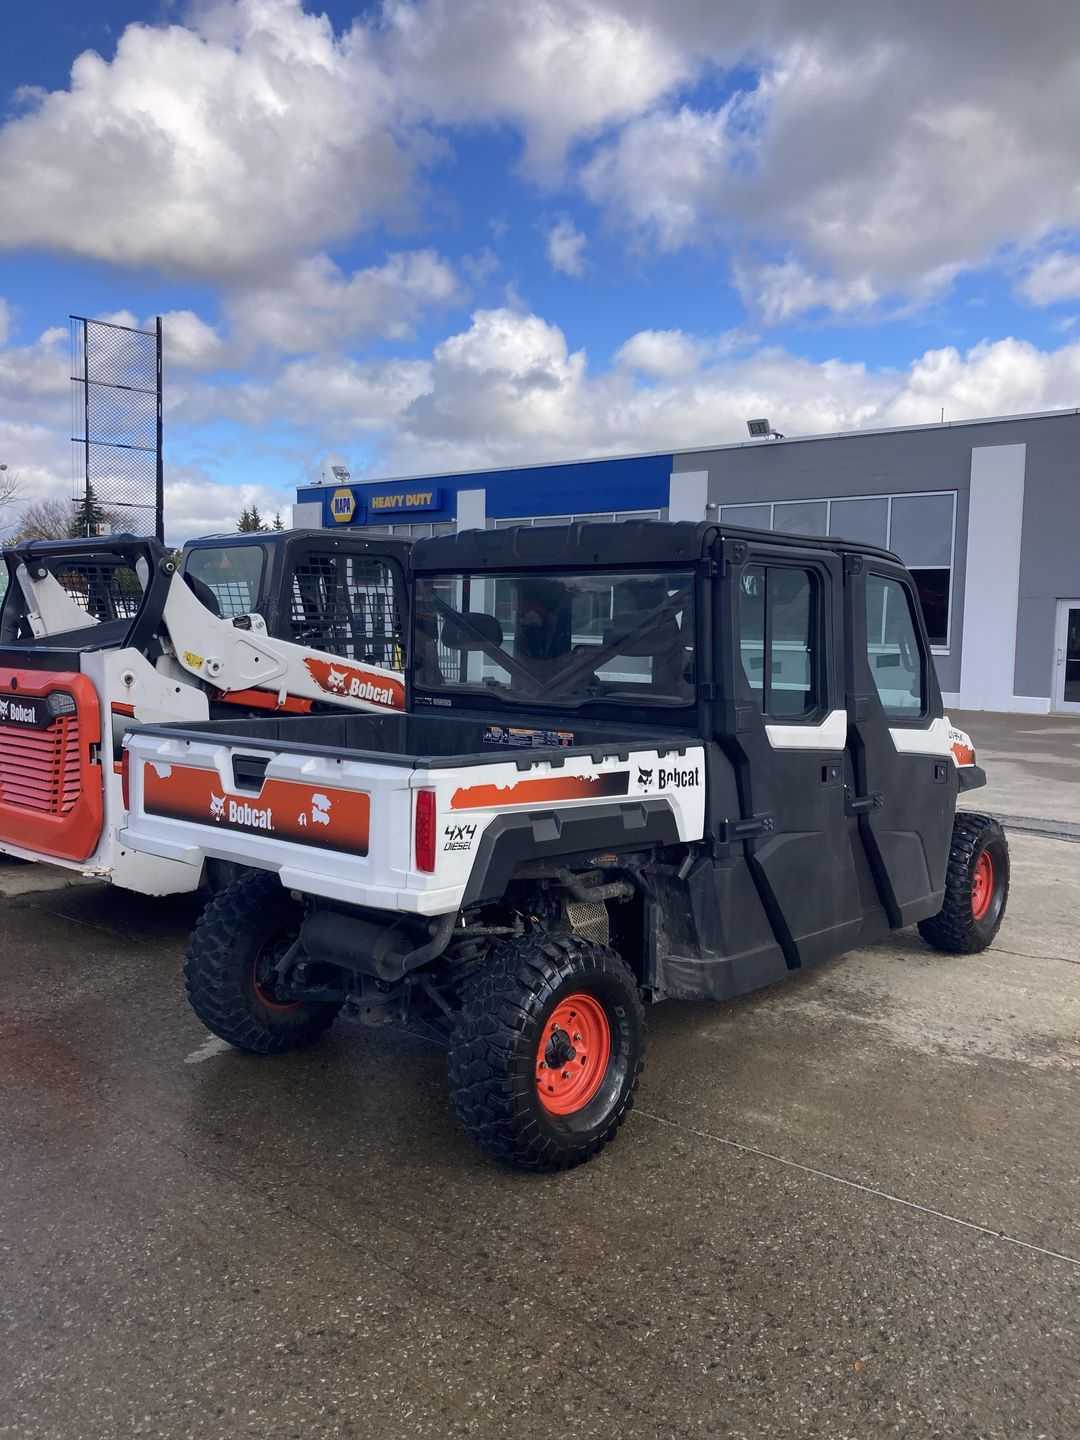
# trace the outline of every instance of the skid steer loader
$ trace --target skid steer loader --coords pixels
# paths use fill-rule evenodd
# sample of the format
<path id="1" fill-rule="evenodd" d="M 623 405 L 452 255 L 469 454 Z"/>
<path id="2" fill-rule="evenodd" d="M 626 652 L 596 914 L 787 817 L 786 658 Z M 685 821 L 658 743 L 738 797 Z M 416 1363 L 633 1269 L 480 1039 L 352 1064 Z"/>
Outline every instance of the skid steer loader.
<path id="1" fill-rule="evenodd" d="M 212 862 L 201 870 L 133 852 L 117 839 L 127 802 L 122 737 L 136 723 L 207 720 L 232 715 L 392 712 L 404 709 L 408 541 L 313 531 L 208 537 L 187 544 L 179 560 L 155 540 L 124 535 L 98 539 L 30 542 L 3 550 L 0 574 L 0 855 L 57 864 L 146 894 L 186 892 L 235 869 Z"/>

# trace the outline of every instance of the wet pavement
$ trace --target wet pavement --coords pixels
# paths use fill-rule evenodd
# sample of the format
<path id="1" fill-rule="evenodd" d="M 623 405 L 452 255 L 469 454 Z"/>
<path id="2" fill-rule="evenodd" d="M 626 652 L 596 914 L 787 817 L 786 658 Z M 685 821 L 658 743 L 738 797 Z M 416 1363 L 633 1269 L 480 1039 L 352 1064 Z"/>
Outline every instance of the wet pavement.
<path id="1" fill-rule="evenodd" d="M 735 1436 L 1074 1437 L 1080 1430 L 1080 960 L 1074 943 L 1080 851 L 1073 843 L 1015 835 L 1013 901 L 996 949 L 976 958 L 936 956 L 911 933 L 730 1005 L 669 1004 L 652 1012 L 649 1060 L 637 1110 L 604 1156 L 568 1176 L 532 1179 L 489 1165 L 458 1130 L 445 1093 L 443 1056 L 417 1039 L 341 1021 L 321 1048 L 279 1060 L 252 1060 L 211 1042 L 185 1005 L 178 970 L 194 902 L 146 900 L 90 885 L 0 899 L 0 1437 L 96 1437 Z"/>

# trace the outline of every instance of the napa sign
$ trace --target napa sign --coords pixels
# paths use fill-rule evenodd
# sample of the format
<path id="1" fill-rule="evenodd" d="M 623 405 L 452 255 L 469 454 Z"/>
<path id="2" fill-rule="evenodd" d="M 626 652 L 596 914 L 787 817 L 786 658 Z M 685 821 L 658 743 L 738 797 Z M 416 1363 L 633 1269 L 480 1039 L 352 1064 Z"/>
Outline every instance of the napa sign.
<path id="1" fill-rule="evenodd" d="M 379 515 L 399 515 L 438 510 L 442 508 L 442 490 L 429 488 L 427 489 L 405 490 L 392 493 L 370 495 L 368 502 L 369 513 Z"/>

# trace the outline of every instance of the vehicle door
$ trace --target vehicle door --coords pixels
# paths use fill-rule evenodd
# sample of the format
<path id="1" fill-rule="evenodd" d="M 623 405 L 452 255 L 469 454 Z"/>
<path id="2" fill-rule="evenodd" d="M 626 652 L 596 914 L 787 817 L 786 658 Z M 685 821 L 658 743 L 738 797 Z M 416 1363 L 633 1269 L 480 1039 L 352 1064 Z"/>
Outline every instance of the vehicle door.
<path id="1" fill-rule="evenodd" d="M 726 615 L 719 618 L 730 640 L 720 663 L 735 703 L 727 709 L 729 734 L 723 744 L 736 769 L 747 863 L 789 968 L 809 965 L 854 943 L 862 924 L 862 908 L 845 811 L 844 769 L 847 719 L 843 690 L 842 641 L 843 568 L 838 556 L 820 549 L 772 546 L 765 542 L 725 541 Z"/>
<path id="2" fill-rule="evenodd" d="M 902 566 L 876 556 L 848 555 L 845 564 L 846 684 L 848 692 L 848 740 L 854 791 L 848 803 L 890 926 L 899 928 L 936 913 L 942 902 L 957 792 L 957 770 L 952 760 L 950 727 L 946 721 L 919 600 L 910 576 Z"/>

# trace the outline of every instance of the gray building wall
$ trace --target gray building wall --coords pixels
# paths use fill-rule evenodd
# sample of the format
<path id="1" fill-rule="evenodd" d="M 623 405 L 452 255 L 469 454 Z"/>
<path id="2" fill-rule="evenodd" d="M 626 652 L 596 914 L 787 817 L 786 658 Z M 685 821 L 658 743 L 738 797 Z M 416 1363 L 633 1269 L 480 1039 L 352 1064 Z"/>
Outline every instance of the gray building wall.
<path id="1" fill-rule="evenodd" d="M 1025 497 L 1021 550 L 1020 581 L 1015 678 L 1016 695 L 1050 696 L 1053 677 L 1053 642 L 1057 600 L 1080 597 L 1080 416 L 1069 415 L 1028 422 Z"/>
<path id="2" fill-rule="evenodd" d="M 716 505 L 953 489 L 957 494 L 949 651 L 934 655 L 943 691 L 956 693 L 960 688 L 972 448 L 1023 443 L 1027 449 L 1014 686 L 1016 696 L 1049 697 L 1051 692 L 1054 618 L 1057 597 L 1080 596 L 1080 414 L 1069 412 L 1058 415 L 927 427 L 918 429 L 765 442 L 676 454 L 673 472 L 707 472 L 709 502 Z"/>

